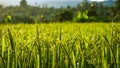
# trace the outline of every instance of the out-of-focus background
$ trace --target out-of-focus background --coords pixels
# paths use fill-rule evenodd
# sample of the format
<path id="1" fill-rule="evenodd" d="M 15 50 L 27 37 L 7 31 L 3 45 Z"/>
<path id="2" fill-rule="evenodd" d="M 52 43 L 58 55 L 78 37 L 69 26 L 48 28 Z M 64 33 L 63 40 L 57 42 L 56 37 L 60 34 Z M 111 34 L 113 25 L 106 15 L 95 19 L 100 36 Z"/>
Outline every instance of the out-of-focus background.
<path id="1" fill-rule="evenodd" d="M 61 22 L 65 21 L 82 22 L 112 22 L 110 21 L 119 22 L 120 20 L 120 9 L 119 11 L 120 1 L 118 0 L 0 0 L 0 22 L 2 22 L 3 23 L 8 21 L 9 22 L 16 23 L 20 22 L 25 23 L 34 23 L 47 22 L 45 23 L 52 22 L 56 22 L 60 21 Z"/>

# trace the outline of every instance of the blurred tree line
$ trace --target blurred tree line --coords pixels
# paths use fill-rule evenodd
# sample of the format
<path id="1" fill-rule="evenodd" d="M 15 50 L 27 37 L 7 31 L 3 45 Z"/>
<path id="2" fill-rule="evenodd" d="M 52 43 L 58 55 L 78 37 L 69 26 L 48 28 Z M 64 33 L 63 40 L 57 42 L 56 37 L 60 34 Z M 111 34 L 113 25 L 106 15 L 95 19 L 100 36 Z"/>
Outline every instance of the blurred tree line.
<path id="1" fill-rule="evenodd" d="M 78 7 L 72 7 L 68 5 L 66 8 L 64 7 L 59 8 L 49 7 L 47 5 L 43 5 L 43 7 L 36 6 L 32 6 L 28 5 L 26 0 L 21 0 L 20 5 L 21 6 L 11 6 L 5 7 L 1 5 L 0 6 L 0 23 L 38 23 L 43 22 L 47 23 L 52 22 L 62 22 L 66 21 L 79 22 L 109 22 L 113 21 L 118 22 L 120 21 L 120 8 L 119 10 L 120 4 L 120 0 L 117 0 L 115 4 L 116 5 L 110 6 L 104 6 L 102 2 L 98 3 L 97 2 L 93 2 L 91 3 L 86 0 L 85 0 L 81 3 L 76 6 Z"/>

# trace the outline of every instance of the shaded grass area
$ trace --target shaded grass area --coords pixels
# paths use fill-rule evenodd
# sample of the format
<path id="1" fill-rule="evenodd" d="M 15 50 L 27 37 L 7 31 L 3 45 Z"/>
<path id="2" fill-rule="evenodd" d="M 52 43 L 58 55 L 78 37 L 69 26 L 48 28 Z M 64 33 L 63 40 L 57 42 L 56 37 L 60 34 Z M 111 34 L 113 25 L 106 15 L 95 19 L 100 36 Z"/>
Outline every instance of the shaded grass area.
<path id="1" fill-rule="evenodd" d="M 76 23 L 61 23 L 63 24 L 58 23 L 54 23 L 52 24 L 23 24 L 9 25 L 11 24 L 5 25 L 0 25 L 0 68 L 89 68 L 119 68 L 120 66 L 120 52 L 119 54 L 120 48 L 120 25 L 119 23 L 107 24 L 109 23 L 102 24 L 104 23 L 86 23 L 82 24 Z"/>

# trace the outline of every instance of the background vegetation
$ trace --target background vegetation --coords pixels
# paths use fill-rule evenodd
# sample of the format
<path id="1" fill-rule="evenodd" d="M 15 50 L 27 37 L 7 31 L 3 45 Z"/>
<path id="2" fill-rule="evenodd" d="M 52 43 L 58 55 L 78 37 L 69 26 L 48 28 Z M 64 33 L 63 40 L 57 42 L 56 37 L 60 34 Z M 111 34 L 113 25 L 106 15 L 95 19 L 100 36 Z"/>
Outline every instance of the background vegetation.
<path id="1" fill-rule="evenodd" d="M 5 7 L 1 5 L 0 6 L 0 22 L 3 23 L 11 22 L 12 23 L 34 23 L 47 22 L 45 23 L 51 22 L 55 22 L 59 21 L 61 22 L 65 21 L 82 22 L 109 22 L 113 21 L 118 22 L 120 21 L 120 11 L 119 6 L 120 8 L 120 4 L 119 0 L 116 0 L 116 1 L 115 5 L 111 6 L 104 6 L 102 2 L 99 3 L 95 2 L 90 3 L 86 0 L 85 0 L 81 3 L 76 6 L 78 7 L 72 7 L 68 5 L 69 6 L 65 8 L 65 7 L 58 8 L 50 7 L 46 6 L 48 5 L 43 5 L 43 7 L 33 6 L 28 5 L 26 0 L 21 0 L 20 5 L 21 6 L 11 6 Z"/>

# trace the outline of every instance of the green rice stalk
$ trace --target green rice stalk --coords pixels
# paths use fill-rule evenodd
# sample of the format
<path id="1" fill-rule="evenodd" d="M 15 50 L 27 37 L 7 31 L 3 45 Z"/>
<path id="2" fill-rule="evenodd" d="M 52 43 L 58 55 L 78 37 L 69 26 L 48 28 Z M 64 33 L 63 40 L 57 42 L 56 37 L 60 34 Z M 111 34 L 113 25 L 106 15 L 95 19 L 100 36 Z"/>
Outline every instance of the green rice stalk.
<path id="1" fill-rule="evenodd" d="M 59 50 L 59 61 L 58 59 L 59 63 L 59 67 L 61 68 L 62 62 L 62 52 L 61 54 L 62 50 L 61 48 L 62 44 L 61 41 L 62 43 L 62 27 L 60 25 L 60 33 L 59 38 L 60 44 L 58 48 Z"/>
<path id="2" fill-rule="evenodd" d="M 114 29 L 115 27 L 114 23 L 112 23 L 111 30 L 111 38 L 110 42 L 112 51 L 113 57 L 113 63 L 115 68 L 117 68 L 117 64 L 116 61 L 117 63 L 116 56 L 115 52 L 116 50 L 116 46 L 118 45 L 114 45 L 115 42 L 114 41 L 116 37 L 116 35 L 114 38 L 114 31 L 115 33 Z"/>
<path id="3" fill-rule="evenodd" d="M 38 54 L 37 56 L 38 64 L 37 62 L 38 66 L 37 68 L 42 68 L 42 55 L 41 50 L 42 52 L 40 44 L 39 41 L 40 43 L 39 36 L 39 31 L 37 26 L 36 33 L 36 41 Z"/>
<path id="4" fill-rule="evenodd" d="M 8 59 L 7 64 L 7 68 L 12 68 L 12 62 L 11 51 L 9 47 L 8 49 L 8 57 L 7 61 Z"/>
<path id="5" fill-rule="evenodd" d="M 0 63 L 1 67 L 3 68 L 7 68 L 6 65 L 5 60 L 0 53 L 0 56 L 2 63 Z"/>
<path id="6" fill-rule="evenodd" d="M 11 47 L 12 51 L 15 52 L 15 48 L 12 35 L 10 31 L 10 29 L 8 29 L 8 34 Z"/>
<path id="7" fill-rule="evenodd" d="M 104 39 L 107 44 L 108 49 L 109 48 L 111 56 L 111 60 L 113 60 L 113 62 L 111 63 L 113 63 L 115 68 L 116 68 L 117 64 L 116 63 L 116 58 L 114 52 L 113 47 L 112 43 L 113 44 L 112 42 L 110 43 L 106 37 L 107 36 L 103 36 Z M 112 41 L 112 39 L 110 40 Z"/>
<path id="8" fill-rule="evenodd" d="M 85 61 L 84 57 L 85 59 L 84 52 L 83 50 L 82 55 L 81 67 L 82 68 L 84 67 L 84 59 Z"/>
<path id="9" fill-rule="evenodd" d="M 68 53 L 67 49 L 63 46 L 60 47 L 65 51 L 63 52 L 65 52 L 68 59 L 68 63 L 69 61 L 68 67 L 69 65 L 69 64 L 73 67 L 75 66 L 72 64 L 72 60 L 69 53 Z M 67 46 L 69 44 L 68 42 Z"/>
<path id="10" fill-rule="evenodd" d="M 117 46 L 116 51 L 116 60 L 117 68 L 119 68 L 119 45 L 115 45 Z"/>
<path id="11" fill-rule="evenodd" d="M 105 56 L 105 51 L 104 53 L 105 48 L 103 44 L 101 47 L 102 57 L 102 66 L 103 68 L 107 68 L 107 64 Z"/>
<path id="12" fill-rule="evenodd" d="M 52 51 L 52 55 L 53 53 L 52 58 L 52 68 L 55 68 L 55 46 L 53 46 Z"/>
<path id="13" fill-rule="evenodd" d="M 6 50 L 6 39 L 5 35 L 6 34 L 2 35 L 2 53 L 1 57 L 3 64 L 3 65 L 1 66 L 6 67 L 5 58 L 4 60 L 5 53 L 4 53 Z"/>
<path id="14" fill-rule="evenodd" d="M 75 56 L 72 50 L 72 54 L 73 62 L 73 67 L 76 68 L 76 61 Z"/>
<path id="15" fill-rule="evenodd" d="M 47 54 L 46 52 L 47 56 L 46 58 L 47 62 L 46 64 L 47 66 L 45 67 L 49 68 L 49 58 L 50 60 L 49 55 L 49 45 L 47 43 L 47 52 L 46 50 Z"/>
<path id="16" fill-rule="evenodd" d="M 8 27 L 8 32 L 9 40 L 11 47 L 10 45 L 11 51 L 11 53 L 7 52 L 9 53 L 7 54 L 11 56 L 11 61 L 10 61 L 12 65 L 12 67 L 16 67 L 17 62 L 16 61 L 15 49 L 15 45 L 14 44 L 12 35 Z M 9 49 L 8 51 L 10 51 Z"/>
<path id="17" fill-rule="evenodd" d="M 2 57 L 4 57 L 4 53 L 6 48 L 6 46 L 5 42 L 6 44 L 5 39 L 5 35 L 3 35 L 2 40 Z"/>

